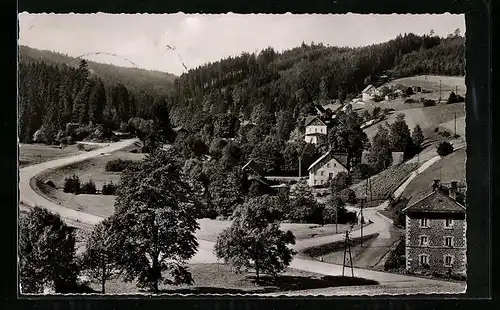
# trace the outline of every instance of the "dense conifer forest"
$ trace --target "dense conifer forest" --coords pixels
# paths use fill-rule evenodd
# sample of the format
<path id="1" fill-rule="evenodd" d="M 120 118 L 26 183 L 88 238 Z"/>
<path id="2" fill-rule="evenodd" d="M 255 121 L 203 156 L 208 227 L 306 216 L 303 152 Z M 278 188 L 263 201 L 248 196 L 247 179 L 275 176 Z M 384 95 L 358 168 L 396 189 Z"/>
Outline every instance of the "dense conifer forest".
<path id="1" fill-rule="evenodd" d="M 19 69 L 19 132 L 21 142 L 31 142 L 36 132 L 42 127 L 49 143 L 68 136 L 68 123 L 83 126 L 100 125 L 103 129 L 128 130 L 135 124 L 149 124 L 138 120 L 153 121 L 153 131 L 169 131 L 171 127 L 183 128 L 176 141 L 186 158 L 207 154 L 228 160 L 231 166 L 238 165 L 249 159 L 254 159 L 262 164 L 267 174 L 297 174 L 297 156 L 302 156 L 304 170 L 324 150 L 325 146 L 315 147 L 304 143 L 301 137 L 305 116 L 314 111 L 313 103 L 344 102 L 357 95 L 367 84 L 377 84 L 379 76 L 396 78 L 421 74 L 465 75 L 465 38 L 456 30 L 445 39 L 432 34 L 427 35 L 403 34 L 387 42 L 359 48 L 333 47 L 312 43 L 281 52 L 268 48 L 257 54 L 244 53 L 192 69 L 174 80 L 172 85 L 169 78 L 164 79 L 164 88 L 158 87 L 158 75 L 149 85 L 144 74 L 136 78 L 131 70 L 127 81 L 120 73 L 109 79 L 112 71 L 92 69 L 93 64 L 81 60 L 77 66 L 70 65 L 68 56 L 32 56 L 40 51 L 27 48 L 21 49 Z M 349 122 L 358 123 L 362 121 L 361 116 L 349 116 Z M 73 139 L 80 137 L 71 130 Z M 162 135 L 173 141 L 173 135 Z M 345 146 L 339 145 L 339 151 L 345 151 Z M 330 145 L 336 138 L 330 137 Z"/>

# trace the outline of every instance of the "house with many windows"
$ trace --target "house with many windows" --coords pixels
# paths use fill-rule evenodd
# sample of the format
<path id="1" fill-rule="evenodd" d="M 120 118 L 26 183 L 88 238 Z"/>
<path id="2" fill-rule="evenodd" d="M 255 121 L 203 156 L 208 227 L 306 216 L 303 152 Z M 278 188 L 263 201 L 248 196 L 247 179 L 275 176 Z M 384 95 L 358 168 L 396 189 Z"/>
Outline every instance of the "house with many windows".
<path id="1" fill-rule="evenodd" d="M 317 116 L 307 116 L 305 122 L 305 135 L 304 139 L 306 143 L 318 144 L 325 139 L 326 140 L 328 127 L 326 123 Z"/>
<path id="2" fill-rule="evenodd" d="M 348 172 L 347 167 L 347 154 L 336 153 L 332 150 L 329 151 L 315 161 L 308 169 L 309 173 L 308 186 L 323 186 L 328 184 L 330 180 L 336 176 L 340 172 Z"/>
<path id="3" fill-rule="evenodd" d="M 429 193 L 422 198 L 402 210 L 406 219 L 406 269 L 411 272 L 423 274 L 433 274 L 431 273 L 465 275 L 467 269 L 466 246 L 466 208 L 456 200 L 457 196 L 457 182 L 451 182 L 451 187 L 446 191 L 441 190 L 440 181 L 435 180 Z"/>

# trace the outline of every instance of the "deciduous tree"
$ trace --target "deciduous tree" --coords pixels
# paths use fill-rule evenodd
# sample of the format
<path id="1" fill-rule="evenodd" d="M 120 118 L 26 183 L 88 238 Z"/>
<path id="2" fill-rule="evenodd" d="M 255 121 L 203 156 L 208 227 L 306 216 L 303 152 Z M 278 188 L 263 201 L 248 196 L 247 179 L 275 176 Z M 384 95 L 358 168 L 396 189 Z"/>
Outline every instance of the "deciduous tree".
<path id="1" fill-rule="evenodd" d="M 171 151 L 163 151 L 157 150 L 138 164 L 130 166 L 123 172 L 117 194 L 112 232 L 118 245 L 119 250 L 117 264 L 124 274 L 127 281 L 136 280 L 139 286 L 151 289 L 155 293 L 159 293 L 159 283 L 170 284 L 192 283 L 192 277 L 185 263 L 196 253 L 198 244 L 196 239 L 195 232 L 199 227 L 195 217 L 196 200 L 189 185 L 184 179 L 176 154 Z"/>
<path id="2" fill-rule="evenodd" d="M 73 229 L 69 227 L 63 222 L 58 214 L 54 214 L 45 209 L 38 207 L 34 207 L 25 217 L 21 217 L 19 224 L 19 255 L 20 279 L 21 291 L 24 293 L 42 293 L 44 288 L 51 287 L 58 293 L 71 293 L 76 287 L 78 270 L 75 258 L 75 237 Z"/>
<path id="3" fill-rule="evenodd" d="M 287 246 L 295 243 L 295 238 L 291 231 L 284 232 L 279 229 L 281 213 L 277 205 L 276 197 L 265 195 L 250 199 L 250 200 L 236 209 L 234 216 L 234 220 L 230 227 L 225 230 L 218 236 L 215 248 L 215 255 L 233 266 L 238 270 L 242 268 L 254 268 L 258 280 L 261 273 L 265 273 L 275 276 L 286 268 L 290 263 L 295 253 L 296 252 Z"/>

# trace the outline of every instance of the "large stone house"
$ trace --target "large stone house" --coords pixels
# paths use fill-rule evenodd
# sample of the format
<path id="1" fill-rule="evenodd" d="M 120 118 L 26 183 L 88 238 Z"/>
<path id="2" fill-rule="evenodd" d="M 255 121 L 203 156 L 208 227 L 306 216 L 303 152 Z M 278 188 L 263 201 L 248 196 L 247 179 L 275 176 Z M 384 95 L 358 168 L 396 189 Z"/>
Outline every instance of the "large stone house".
<path id="1" fill-rule="evenodd" d="M 340 172 L 348 172 L 347 168 L 347 155 L 333 152 L 333 150 L 331 150 L 319 158 L 308 168 L 309 173 L 308 186 L 316 186 L 327 185 L 330 179 L 334 177 Z"/>
<path id="2" fill-rule="evenodd" d="M 466 248 L 466 208 L 456 201 L 457 196 L 457 182 L 452 182 L 447 195 L 442 189 L 438 180 L 434 180 L 430 193 L 402 210 L 406 219 L 406 269 L 411 272 L 423 274 L 437 273 L 442 274 L 458 274 L 465 275 L 467 267 Z"/>
<path id="3" fill-rule="evenodd" d="M 318 144 L 322 142 L 327 136 L 328 125 L 317 116 L 307 116 L 305 122 L 305 135 L 304 139 L 306 143 Z"/>

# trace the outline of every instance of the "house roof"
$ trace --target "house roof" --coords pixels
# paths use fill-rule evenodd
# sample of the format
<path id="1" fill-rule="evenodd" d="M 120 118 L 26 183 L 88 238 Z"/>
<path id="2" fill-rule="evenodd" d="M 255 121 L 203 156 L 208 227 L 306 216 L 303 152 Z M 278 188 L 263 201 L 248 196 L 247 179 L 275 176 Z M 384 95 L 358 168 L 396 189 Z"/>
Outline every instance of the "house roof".
<path id="1" fill-rule="evenodd" d="M 314 162 L 312 163 L 308 169 L 309 170 L 310 170 L 322 162 L 324 159 L 329 158 L 335 158 L 343 167 L 347 169 L 347 158 L 346 154 L 339 153 L 335 153 L 332 148 L 331 150 L 326 153 L 319 158 Z"/>
<path id="2" fill-rule="evenodd" d="M 439 190 L 434 190 L 436 191 L 432 191 L 414 203 L 402 210 L 402 212 L 418 212 L 441 213 L 465 213 L 466 208 L 450 197 Z"/>
<path id="3" fill-rule="evenodd" d="M 258 164 L 252 159 L 250 159 L 242 168 L 242 170 L 246 170 L 249 169 L 253 171 L 253 172 L 259 176 L 262 176 L 262 173 Z"/>
<path id="4" fill-rule="evenodd" d="M 362 93 L 364 93 L 373 88 L 376 88 L 374 86 L 370 84 L 371 85 L 369 85 L 363 89 Z"/>
<path id="5" fill-rule="evenodd" d="M 307 116 L 305 120 L 305 126 L 307 126 L 313 122 L 315 120 L 317 120 L 320 121 L 325 127 L 326 125 L 321 119 L 316 116 Z"/>
<path id="6" fill-rule="evenodd" d="M 315 107 L 317 111 L 321 113 L 325 113 L 326 111 L 324 107 L 320 105 L 316 104 Z"/>
<path id="7" fill-rule="evenodd" d="M 264 180 L 262 177 L 258 176 L 250 176 L 249 175 L 248 180 L 253 181 L 258 181 L 256 182 L 260 183 L 265 186 L 270 187 L 270 185 L 265 181 Z"/>

